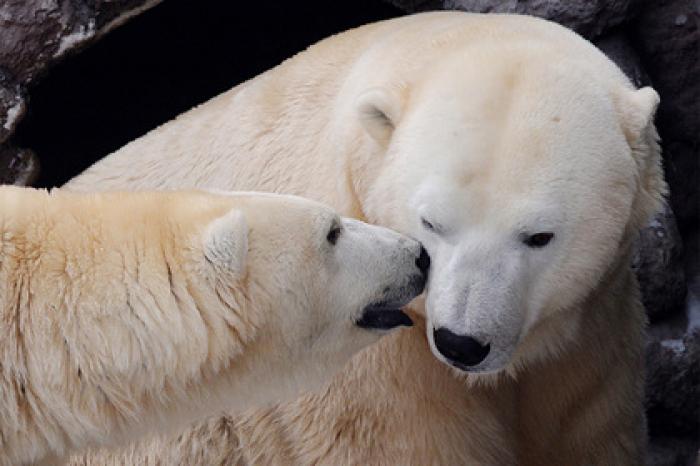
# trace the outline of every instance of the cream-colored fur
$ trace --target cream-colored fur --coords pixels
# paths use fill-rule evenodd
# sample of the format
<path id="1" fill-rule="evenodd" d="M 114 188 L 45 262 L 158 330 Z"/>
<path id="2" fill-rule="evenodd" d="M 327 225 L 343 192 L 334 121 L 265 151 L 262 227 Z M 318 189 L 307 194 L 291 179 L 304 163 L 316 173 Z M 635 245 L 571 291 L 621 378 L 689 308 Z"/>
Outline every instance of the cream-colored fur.
<path id="1" fill-rule="evenodd" d="M 98 453 L 75 462 L 136 464 L 158 458 L 165 464 L 316 464 L 641 465 L 646 435 L 642 401 L 642 338 L 645 319 L 629 264 L 632 239 L 659 205 L 664 188 L 652 116 L 659 98 L 652 89 L 635 90 L 619 69 L 592 45 L 561 26 L 530 17 L 443 12 L 417 15 L 365 26 L 324 40 L 277 67 L 217 97 L 115 152 L 68 184 L 72 190 L 198 186 L 290 192 L 328 202 L 343 213 L 395 228 L 423 240 L 434 259 L 426 305 L 414 307 L 426 323 L 389 337 L 354 358 L 323 392 L 265 410 L 212 420 L 169 440 L 165 438 L 135 446 L 127 453 Z M 491 342 L 493 358 L 471 373 L 456 371 L 431 356 L 432 329 L 441 325 Z M 550 246 L 537 251 L 524 247 L 522 238 L 543 231 L 556 234 Z"/>
<path id="2" fill-rule="evenodd" d="M 340 218 L 325 206 L 290 196 L 256 195 L 219 195 L 200 192 L 81 194 L 0 186 L 0 465 L 54 462 L 71 451 L 91 446 L 115 445 L 140 438 L 149 431 L 172 431 L 226 409 L 238 410 L 288 399 L 325 381 L 356 352 L 385 333 L 356 326 L 367 306 L 393 298 L 405 304 L 423 289 L 409 284 L 421 273 L 416 264 L 421 245 L 391 231 Z M 335 245 L 326 240 L 329 230 L 339 228 Z"/>

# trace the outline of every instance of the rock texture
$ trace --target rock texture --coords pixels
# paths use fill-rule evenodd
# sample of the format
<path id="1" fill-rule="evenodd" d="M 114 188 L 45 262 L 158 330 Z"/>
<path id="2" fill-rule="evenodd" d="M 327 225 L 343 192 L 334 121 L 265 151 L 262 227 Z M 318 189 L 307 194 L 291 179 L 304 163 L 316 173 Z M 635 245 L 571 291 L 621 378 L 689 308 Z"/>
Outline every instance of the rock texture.
<path id="1" fill-rule="evenodd" d="M 696 0 L 647 0 L 632 28 L 635 41 L 646 69 L 655 87 L 662 97 L 657 117 L 657 123 L 663 142 L 666 175 L 671 187 L 671 202 L 679 223 L 679 227 L 684 238 L 697 238 L 700 219 L 700 3 Z"/>
<path id="2" fill-rule="evenodd" d="M 5 147 L 0 149 L 0 184 L 31 185 L 38 175 L 39 167 L 39 162 L 35 154 L 31 150 L 25 149 L 18 149 L 14 147 Z"/>
<path id="3" fill-rule="evenodd" d="M 647 370 L 646 402 L 650 434 L 652 438 L 648 461 L 648 465 L 665 465 L 691 466 L 700 460 L 698 434 L 700 428 L 700 355 L 700 326 L 688 331 L 681 339 L 660 339 L 652 336 L 646 348 Z"/>
<path id="4" fill-rule="evenodd" d="M 652 84 L 651 80 L 642 63 L 641 57 L 635 49 L 635 45 L 630 38 L 628 34 L 623 31 L 615 31 L 600 38 L 596 42 L 597 47 L 601 49 L 611 60 L 617 64 L 621 69 L 633 82 L 638 87 L 648 86 Z"/>
<path id="5" fill-rule="evenodd" d="M 652 323 L 665 318 L 684 308 L 687 288 L 685 277 L 682 253 L 682 246 L 674 215 L 668 205 L 664 211 L 657 214 L 648 227 L 640 232 L 637 249 L 632 266 L 636 273 L 642 292 L 643 302 Z"/>
<path id="6" fill-rule="evenodd" d="M 0 5 L 0 149 L 3 155 L 3 164 L 10 164 L 4 159 L 15 160 L 13 168 L 0 165 L 0 181 L 5 182 L 24 183 L 33 179 L 25 174 L 16 179 L 11 178 L 20 160 L 27 160 L 27 153 L 3 144 L 10 136 L 25 113 L 27 106 L 28 86 L 50 66 L 68 52 L 86 44 L 147 8 L 156 4 L 159 0 L 4 0 Z"/>
<path id="7" fill-rule="evenodd" d="M 651 434 L 665 433 L 671 431 L 690 436 L 697 433 L 700 426 L 700 367 L 697 363 L 700 358 L 700 326 L 687 332 L 681 339 L 662 339 L 652 338 L 647 345 L 647 359 L 649 366 L 647 377 L 647 391 L 646 395 Z"/>

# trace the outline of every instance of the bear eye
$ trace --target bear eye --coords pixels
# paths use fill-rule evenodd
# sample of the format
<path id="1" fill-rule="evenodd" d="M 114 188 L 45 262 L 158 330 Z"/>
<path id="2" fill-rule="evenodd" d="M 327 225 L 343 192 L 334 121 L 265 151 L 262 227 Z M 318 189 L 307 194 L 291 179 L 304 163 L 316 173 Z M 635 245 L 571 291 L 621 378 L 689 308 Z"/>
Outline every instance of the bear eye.
<path id="1" fill-rule="evenodd" d="M 523 239 L 523 243 L 529 247 L 534 248 L 541 248 L 547 245 L 554 237 L 554 233 L 548 232 L 541 232 L 531 235 L 527 236 Z"/>
<path id="2" fill-rule="evenodd" d="M 435 231 L 435 227 L 432 223 L 425 219 L 426 218 L 421 217 L 421 222 L 424 228 L 425 228 L 430 231 Z"/>
<path id="3" fill-rule="evenodd" d="M 326 237 L 327 240 L 330 244 L 335 245 L 341 233 L 341 227 L 334 223 L 331 227 L 331 228 Z"/>

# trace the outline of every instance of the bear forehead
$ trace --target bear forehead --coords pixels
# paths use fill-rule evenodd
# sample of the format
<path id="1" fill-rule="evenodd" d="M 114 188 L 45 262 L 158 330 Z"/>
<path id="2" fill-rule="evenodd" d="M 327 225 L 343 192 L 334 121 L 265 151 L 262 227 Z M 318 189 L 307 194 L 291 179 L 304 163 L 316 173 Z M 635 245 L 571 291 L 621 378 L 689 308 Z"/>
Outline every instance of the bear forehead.
<path id="1" fill-rule="evenodd" d="M 629 185 L 633 172 L 629 150 L 620 127 L 607 84 L 592 77 L 586 69 L 575 63 L 570 67 L 565 63 L 550 65 L 538 57 L 530 67 L 517 55 L 487 62 L 483 68 L 461 62 L 437 68 L 413 96 L 404 121 L 405 129 L 400 135 L 408 141 L 400 147 L 408 151 L 410 159 L 421 166 L 419 183 L 434 186 L 429 197 L 435 200 L 449 191 L 451 198 L 461 198 L 463 208 L 473 214 L 479 211 L 491 211 L 494 206 L 507 207 L 518 203 L 525 210 L 542 210 L 537 206 L 584 198 L 591 200 L 604 195 L 606 186 Z M 431 155 L 429 164 L 420 163 L 427 150 Z"/>
<path id="2" fill-rule="evenodd" d="M 445 56 L 433 62 L 415 80 L 410 93 L 408 111 L 413 107 L 439 113 L 462 125 L 481 127 L 490 122 L 499 124 L 519 113 L 524 113 L 534 123 L 554 122 L 558 123 L 577 111 L 580 116 L 591 112 L 610 113 L 608 91 L 614 83 L 608 73 L 604 73 L 587 62 L 566 55 L 546 44 L 520 44 L 489 47 L 470 47 Z"/>
<path id="3" fill-rule="evenodd" d="M 436 154 L 430 164 L 464 184 L 505 177 L 518 184 L 524 174 L 534 171 L 541 177 L 546 177 L 552 164 L 556 165 L 557 171 L 576 170 L 581 176 L 607 170 L 615 161 L 610 159 L 609 153 L 626 152 L 623 137 L 607 84 L 597 80 L 578 64 L 547 64 L 539 57 L 526 64 L 523 57 L 507 57 L 498 61 L 492 61 L 480 68 L 464 59 L 436 69 L 432 75 L 421 84 L 409 103 L 405 120 L 407 130 L 400 133 L 411 142 L 404 147 L 426 148 Z M 445 153 L 454 155 L 445 158 Z"/>

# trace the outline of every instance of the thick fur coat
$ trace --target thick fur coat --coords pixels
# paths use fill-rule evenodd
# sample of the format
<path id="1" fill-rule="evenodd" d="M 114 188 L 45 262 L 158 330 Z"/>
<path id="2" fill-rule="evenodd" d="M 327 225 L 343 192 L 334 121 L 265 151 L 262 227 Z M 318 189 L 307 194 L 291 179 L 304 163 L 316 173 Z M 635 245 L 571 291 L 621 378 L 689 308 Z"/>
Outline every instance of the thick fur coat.
<path id="1" fill-rule="evenodd" d="M 592 464 L 641 465 L 646 437 L 642 398 L 642 344 L 645 319 L 635 278 L 629 268 L 633 238 L 659 206 L 665 191 L 653 118 L 659 96 L 650 88 L 635 90 L 623 73 L 594 46 L 565 28 L 531 17 L 443 12 L 416 15 L 369 25 L 328 38 L 269 71 L 184 114 L 105 158 L 67 185 L 76 190 L 205 186 L 293 193 L 328 202 L 345 214 L 396 229 L 423 240 L 434 259 L 426 304 L 413 307 L 420 325 L 388 338 L 354 358 L 321 394 L 308 395 L 270 409 L 210 420 L 171 439 L 161 438 L 133 446 L 129 451 L 99 453 L 75 462 L 140 464 L 156 457 L 166 464 L 466 464 L 493 465 Z M 489 357 L 470 373 L 448 367 L 452 362 L 434 344 L 434 331 L 441 327 L 491 343 Z M 542 249 L 528 248 L 523 242 L 540 232 L 554 239 Z"/>

